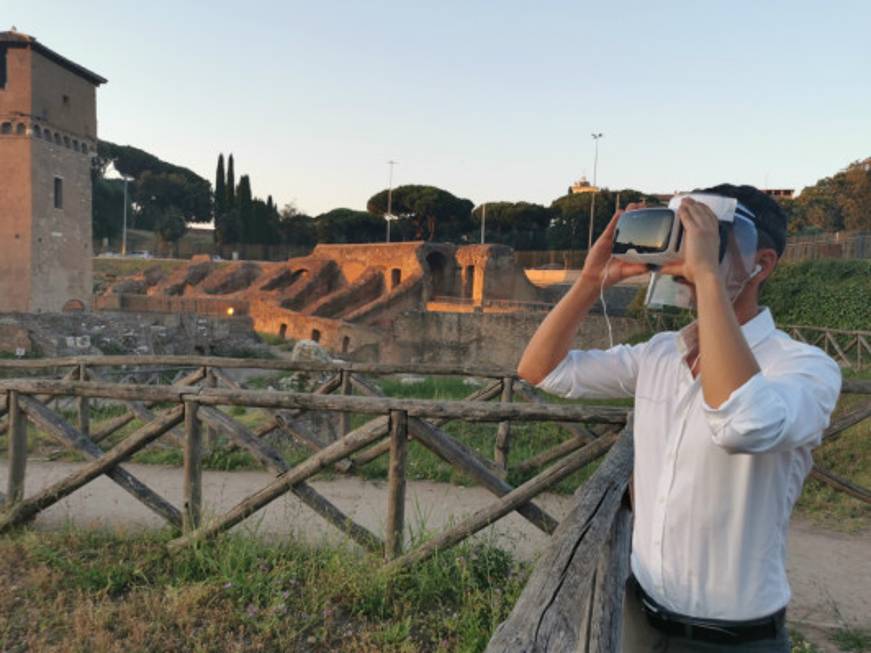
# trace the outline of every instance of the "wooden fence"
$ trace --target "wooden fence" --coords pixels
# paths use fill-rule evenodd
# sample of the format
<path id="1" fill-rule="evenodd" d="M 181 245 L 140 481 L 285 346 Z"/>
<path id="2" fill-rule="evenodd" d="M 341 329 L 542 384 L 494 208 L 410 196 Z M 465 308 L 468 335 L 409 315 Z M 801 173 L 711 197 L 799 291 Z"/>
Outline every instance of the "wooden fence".
<path id="1" fill-rule="evenodd" d="M 819 347 L 836 360 L 840 366 L 851 369 L 860 370 L 871 364 L 871 331 L 852 331 L 810 326 L 794 325 L 788 325 L 782 328 L 791 336 L 796 339 Z"/>
<path id="2" fill-rule="evenodd" d="M 0 369 L 43 376 L 0 380 L 0 416 L 8 436 L 8 485 L 0 520 L 0 533 L 30 521 L 39 513 L 104 473 L 179 532 L 169 545 L 171 551 L 220 534 L 288 492 L 364 548 L 385 561 L 387 571 L 403 569 L 465 539 L 514 511 L 554 538 L 507 621 L 496 632 L 488 651 L 610 651 L 618 648 L 624 582 L 628 569 L 631 522 L 627 493 L 633 458 L 631 418 L 624 409 L 604 406 L 547 404 L 508 371 L 427 365 L 401 366 L 354 363 L 325 363 L 197 357 L 162 356 L 158 357 L 85 357 L 42 360 L 0 361 Z M 411 550 L 405 550 L 406 461 L 410 437 L 496 495 L 492 503 L 452 525 Z M 261 489 L 210 521 L 203 520 L 202 461 L 208 431 L 221 432 L 276 476 Z M 355 522 L 307 482 L 328 467 L 350 472 L 383 455 L 390 456 L 384 537 Z M 159 438 L 171 438 L 184 448 L 183 505 L 174 506 L 120 465 Z M 419 374 L 444 374 L 483 377 L 490 381 L 459 402 L 385 397 L 367 376 L 411 372 Z M 84 455 L 90 462 L 66 478 L 25 497 L 27 421 L 68 448 Z M 518 464 L 516 469 L 542 470 L 516 488 L 505 481 L 513 422 L 556 421 L 570 435 L 562 444 Z M 330 373 L 328 380 L 312 393 L 248 390 L 225 371 L 239 368 Z M 604 463 L 578 491 L 574 508 L 561 524 L 535 503 L 537 495 L 607 453 Z M 450 420 L 497 423 L 493 461 L 479 454 L 440 428 Z M 340 437 L 332 443 L 288 425 L 304 411 L 335 411 L 343 416 Z M 105 382 L 105 370 L 124 366 L 156 370 L 187 369 L 172 385 Z M 280 430 L 311 451 L 309 457 L 293 467 L 263 437 Z M 94 430 L 89 420 L 93 400 L 121 401 L 128 411 Z M 814 477 L 871 504 L 871 491 L 815 465 Z M 833 423 L 823 436 L 827 441 L 871 415 L 871 400 Z M 257 430 L 246 427 L 220 408 L 235 406 L 262 409 L 268 419 Z M 99 443 L 137 418 L 143 425 L 105 452 Z M 72 397 L 78 410 L 71 421 L 50 407 L 53 398 Z M 847 381 L 843 391 L 871 394 L 871 381 Z M 349 414 L 370 414 L 371 420 L 351 430 Z M 48 373 L 60 374 L 62 378 L 43 378 Z"/>

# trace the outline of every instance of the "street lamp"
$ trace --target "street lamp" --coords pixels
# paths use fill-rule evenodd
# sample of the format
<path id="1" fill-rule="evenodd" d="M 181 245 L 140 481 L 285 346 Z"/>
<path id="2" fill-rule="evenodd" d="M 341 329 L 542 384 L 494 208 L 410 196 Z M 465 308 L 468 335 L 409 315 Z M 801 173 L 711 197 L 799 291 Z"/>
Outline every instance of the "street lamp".
<path id="1" fill-rule="evenodd" d="M 598 150 L 598 144 L 599 140 L 603 135 L 603 133 L 592 133 L 591 135 L 595 144 L 595 149 L 593 175 L 593 190 L 592 192 L 589 225 L 588 246 L 588 251 L 592 248 L 593 238 L 594 221 L 595 201 L 598 190 L 597 185 L 597 172 Z"/>
<path id="2" fill-rule="evenodd" d="M 120 172 L 112 161 L 107 168 L 104 176 L 107 178 L 117 179 L 119 176 L 124 182 L 124 199 L 122 225 L 122 233 L 121 256 L 126 256 L 127 246 L 127 216 L 128 194 L 128 183 L 132 178 Z M 115 176 L 110 177 L 114 173 Z"/>
<path id="3" fill-rule="evenodd" d="M 392 213 L 392 188 L 393 166 L 399 163 L 393 160 L 389 160 L 387 163 L 389 167 L 388 197 L 387 200 L 387 211 L 385 215 L 385 219 L 387 223 L 386 228 L 386 242 L 390 243 L 390 224 L 394 217 Z"/>
<path id="4" fill-rule="evenodd" d="M 486 215 L 486 202 L 480 205 L 482 211 L 482 215 L 480 237 L 480 243 L 483 244 L 485 243 L 485 237 Z M 475 208 L 472 212 L 474 213 Z"/>

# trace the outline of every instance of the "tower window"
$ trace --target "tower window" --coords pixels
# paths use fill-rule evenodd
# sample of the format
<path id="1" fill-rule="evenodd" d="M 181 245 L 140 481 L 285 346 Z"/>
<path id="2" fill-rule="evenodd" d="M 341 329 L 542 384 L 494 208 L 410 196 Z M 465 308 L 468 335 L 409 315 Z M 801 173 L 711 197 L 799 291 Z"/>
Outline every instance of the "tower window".
<path id="1" fill-rule="evenodd" d="M 7 79 L 7 46 L 0 46 L 0 89 L 5 88 Z"/>
<path id="2" fill-rule="evenodd" d="M 63 179 L 55 176 L 54 181 L 54 209 L 63 209 Z"/>

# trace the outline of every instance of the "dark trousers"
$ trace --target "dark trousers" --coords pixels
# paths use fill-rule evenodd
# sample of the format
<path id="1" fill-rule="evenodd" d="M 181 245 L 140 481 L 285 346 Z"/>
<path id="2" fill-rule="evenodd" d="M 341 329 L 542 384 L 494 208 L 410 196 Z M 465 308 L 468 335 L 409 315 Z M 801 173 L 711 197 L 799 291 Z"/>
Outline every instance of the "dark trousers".
<path id="1" fill-rule="evenodd" d="M 687 653 L 694 652 L 713 653 L 717 652 L 728 653 L 735 653 L 739 651 L 748 651 L 772 653 L 790 653 L 791 645 L 785 626 L 775 638 L 754 641 L 736 645 L 718 644 L 690 640 L 683 637 L 669 636 L 653 628 L 648 622 L 631 584 L 627 584 L 624 601 L 622 640 L 622 653 Z"/>

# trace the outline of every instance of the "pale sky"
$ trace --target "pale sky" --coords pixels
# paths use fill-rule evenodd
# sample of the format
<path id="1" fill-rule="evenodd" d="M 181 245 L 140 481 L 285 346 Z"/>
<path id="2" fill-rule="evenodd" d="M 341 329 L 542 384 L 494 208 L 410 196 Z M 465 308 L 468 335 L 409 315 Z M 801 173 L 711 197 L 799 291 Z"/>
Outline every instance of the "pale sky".
<path id="1" fill-rule="evenodd" d="M 593 175 L 593 132 L 601 132 L 598 184 L 663 193 L 726 181 L 800 189 L 871 153 L 871 2 L 563 2 L 507 0 L 370 1 L 206 1 L 0 0 L 0 30 L 15 27 L 110 80 L 98 93 L 99 136 L 104 139 L 143 148 L 171 162 L 186 166 L 213 182 L 217 153 L 235 153 L 237 175 L 250 174 L 255 196 L 271 195 L 313 215 L 339 206 L 364 209 L 367 198 L 387 185 L 389 159 L 397 160 L 393 185 L 427 182 L 477 202 L 503 200 L 549 203 L 582 174 Z"/>

